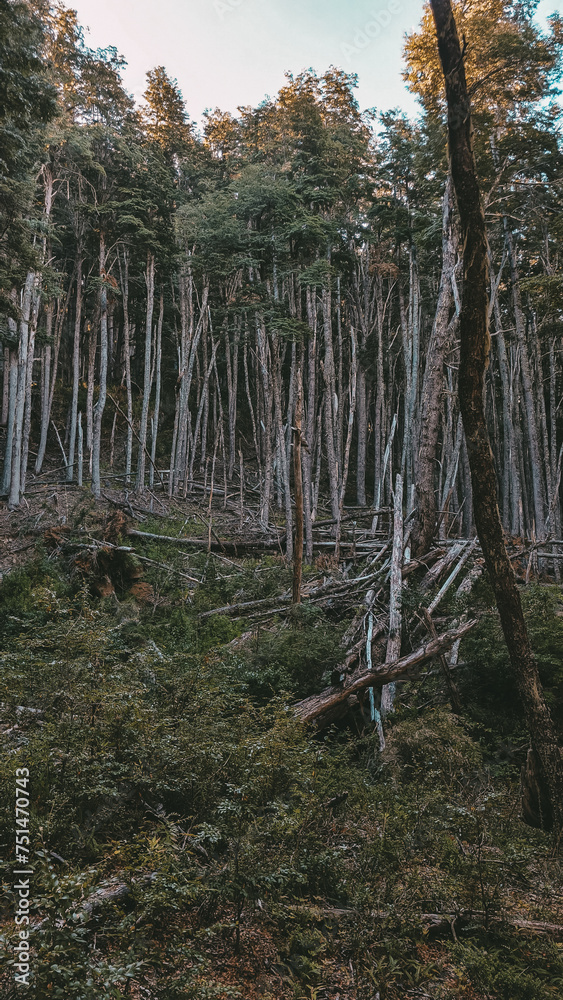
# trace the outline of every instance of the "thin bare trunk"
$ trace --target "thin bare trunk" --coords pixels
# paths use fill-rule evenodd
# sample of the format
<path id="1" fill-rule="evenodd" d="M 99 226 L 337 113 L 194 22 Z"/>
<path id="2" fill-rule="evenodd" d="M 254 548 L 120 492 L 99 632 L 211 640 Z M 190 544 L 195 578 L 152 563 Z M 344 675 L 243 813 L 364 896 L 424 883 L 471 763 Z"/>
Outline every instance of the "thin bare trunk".
<path id="1" fill-rule="evenodd" d="M 7 494 L 10 489 L 12 466 L 13 441 L 17 394 L 18 370 L 18 354 L 16 350 L 10 350 L 9 355 L 8 390 L 8 403 L 6 425 L 6 439 L 2 485 L 2 493 Z M 10 316 L 8 320 L 9 328 L 17 326 Z"/>
<path id="2" fill-rule="evenodd" d="M 151 460 L 149 472 L 149 485 L 152 490 L 154 483 L 154 471 L 156 463 L 156 452 L 158 431 L 160 412 L 161 388 L 162 346 L 162 336 L 164 313 L 164 295 L 161 290 L 159 309 L 159 316 L 157 326 L 157 334 L 155 352 L 155 400 L 152 420 L 151 441 Z"/>
<path id="3" fill-rule="evenodd" d="M 19 329 L 17 379 L 17 383 L 13 429 L 13 443 L 8 508 L 13 509 L 20 505 L 21 495 L 21 470 L 27 378 L 27 373 L 29 342 L 29 327 L 32 304 L 32 294 L 36 275 L 32 272 L 28 272 L 24 288 Z"/>
<path id="4" fill-rule="evenodd" d="M 79 250 L 77 265 L 77 287 L 75 309 L 75 316 L 73 346 L 73 357 L 72 370 L 73 374 L 69 450 L 67 476 L 68 481 L 72 481 L 74 477 L 74 462 L 77 426 L 78 403 L 80 364 L 80 340 L 82 309 L 82 256 Z"/>
<path id="5" fill-rule="evenodd" d="M 145 484 L 145 456 L 147 437 L 148 415 L 152 384 L 151 360 L 152 352 L 152 326 L 154 306 L 155 266 L 155 261 L 153 253 L 149 251 L 147 258 L 147 263 L 145 275 L 145 282 L 147 293 L 147 298 L 145 324 L 145 343 L 143 392 L 139 433 L 139 448 L 137 464 L 136 485 L 136 493 L 144 492 Z"/>
<path id="6" fill-rule="evenodd" d="M 386 654 L 386 664 L 399 659 L 401 648 L 402 610 L 402 571 L 404 534 L 403 523 L 403 481 L 401 475 L 397 474 L 395 482 L 393 532 L 393 542 L 391 568 L 390 592 L 389 631 Z M 383 719 L 393 710 L 396 686 L 394 681 L 383 687 L 381 693 L 381 715 Z"/>
<path id="7" fill-rule="evenodd" d="M 296 370 L 295 376 L 296 382 L 296 393 L 293 438 L 294 486 L 295 500 L 295 543 L 293 557 L 293 584 L 292 595 L 293 603 L 300 603 L 303 555 L 304 521 L 302 467 L 302 430 L 303 400 L 302 365 L 303 350 L 301 343 L 297 347 Z"/>
<path id="8" fill-rule="evenodd" d="M 21 482 L 20 487 L 22 495 L 25 491 L 27 472 L 32 410 L 33 368 L 35 357 L 35 341 L 40 305 L 41 283 L 41 276 L 36 274 L 32 295 L 32 305 L 30 319 L 28 353 L 25 392 L 25 408 L 22 447 L 21 472 Z"/>
<path id="9" fill-rule="evenodd" d="M 93 410 L 92 423 L 92 481 L 91 486 L 92 494 L 96 497 L 100 497 L 101 487 L 100 471 L 101 455 L 102 424 L 106 401 L 107 389 L 108 347 L 108 318 L 106 276 L 105 270 L 106 264 L 106 251 L 104 233 L 100 234 L 100 276 L 103 283 L 100 289 L 100 353 L 99 376 L 99 395 Z"/>
<path id="10" fill-rule="evenodd" d="M 332 517 L 338 520 L 339 508 L 339 472 L 336 445 L 337 410 L 339 405 L 336 389 L 332 335 L 331 295 L 330 289 L 323 289 L 322 299 L 323 319 L 324 345 L 325 349 L 322 367 L 325 388 L 324 401 L 324 415 L 326 448 L 330 498 Z"/>

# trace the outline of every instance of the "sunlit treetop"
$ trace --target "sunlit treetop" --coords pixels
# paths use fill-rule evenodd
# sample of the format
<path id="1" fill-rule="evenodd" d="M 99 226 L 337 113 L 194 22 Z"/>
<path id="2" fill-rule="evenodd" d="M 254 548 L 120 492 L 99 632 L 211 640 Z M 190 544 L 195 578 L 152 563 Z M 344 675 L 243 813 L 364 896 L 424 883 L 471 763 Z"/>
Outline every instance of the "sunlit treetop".
<path id="1" fill-rule="evenodd" d="M 47 29 L 46 46 L 46 56 L 54 83 L 57 89 L 60 113 L 67 123 L 100 124 L 118 128 L 129 118 L 133 110 L 133 100 L 124 88 L 121 77 L 126 61 L 112 45 L 104 49 L 90 49 L 85 43 L 83 30 L 78 21 L 76 11 L 66 8 L 61 4 L 55 4 L 43 19 Z"/>
<path id="2" fill-rule="evenodd" d="M 149 140 L 157 144 L 166 153 L 182 156 L 193 142 L 193 127 L 188 118 L 183 96 L 176 80 L 170 78 L 162 65 L 147 72 L 147 86 L 143 96 L 144 104 L 141 110 L 141 117 L 143 129 Z"/>
<path id="3" fill-rule="evenodd" d="M 521 117 L 533 103 L 554 94 L 560 72 L 563 41 L 563 22 L 558 15 L 551 16 L 549 33 L 542 33 L 532 20 L 537 3 L 519 3 L 498 0 L 452 0 L 459 35 L 463 39 L 465 64 L 473 111 L 476 118 L 483 116 L 498 124 L 510 117 Z M 404 77 L 411 91 L 417 95 L 426 111 L 444 114 L 445 104 L 443 77 L 438 55 L 434 25 L 430 5 L 426 2 L 420 28 L 407 36 L 404 51 L 406 66 Z"/>

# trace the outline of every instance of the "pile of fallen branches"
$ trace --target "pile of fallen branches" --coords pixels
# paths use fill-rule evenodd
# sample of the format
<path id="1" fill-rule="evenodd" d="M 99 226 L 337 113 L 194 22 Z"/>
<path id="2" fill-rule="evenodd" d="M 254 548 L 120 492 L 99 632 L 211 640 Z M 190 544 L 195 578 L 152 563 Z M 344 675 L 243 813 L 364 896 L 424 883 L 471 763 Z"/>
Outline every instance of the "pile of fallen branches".
<path id="1" fill-rule="evenodd" d="M 434 616 L 454 583 L 459 591 L 469 590 L 482 569 L 477 540 L 442 539 L 423 558 L 411 559 L 409 518 L 404 519 L 402 480 L 398 475 L 395 485 L 393 510 L 387 511 L 390 534 L 375 530 L 372 521 L 359 528 L 360 515 L 346 515 L 354 538 L 341 545 L 340 562 L 322 555 L 317 559 L 321 573 L 302 585 L 302 601 L 342 616 L 356 612 L 343 640 L 342 658 L 329 687 L 299 702 L 293 709 L 301 721 L 324 727 L 355 708 L 376 723 L 383 743 L 382 716 L 392 708 L 396 682 L 415 678 L 422 668 L 435 660 L 443 672 L 452 707 L 460 709 L 452 671 L 457 662 L 460 641 L 476 624 L 475 620 L 445 621 Z M 46 531 L 44 537 L 49 546 L 73 550 L 75 565 L 86 567 L 101 594 L 110 592 L 117 572 L 121 591 L 125 570 L 143 565 L 157 566 L 180 577 L 186 584 L 198 586 L 198 576 L 143 555 L 144 542 L 160 542 L 186 551 L 214 553 L 236 570 L 238 565 L 230 560 L 255 557 L 280 548 L 280 538 L 252 535 L 221 540 L 209 521 L 207 538 L 158 534 L 136 528 L 121 509 L 105 520 L 102 539 L 87 531 L 71 532 L 67 526 Z M 201 619 L 221 613 L 251 623 L 287 613 L 292 608 L 292 595 L 289 591 L 255 600 L 244 600 L 244 593 L 233 603 L 201 613 Z M 404 616 L 402 594 L 414 580 L 421 597 L 418 607 Z M 323 532 L 328 547 L 332 521 L 318 523 L 316 543 L 322 548 Z M 134 557 L 134 563 L 127 563 L 127 557 Z"/>
<path id="2" fill-rule="evenodd" d="M 364 696 L 369 694 L 369 714 L 378 727 L 383 746 L 382 716 L 393 708 L 396 681 L 414 678 L 423 665 L 437 659 L 445 677 L 453 708 L 459 707 L 457 692 L 451 673 L 457 662 L 461 639 L 478 623 L 476 619 L 455 622 L 446 630 L 438 633 L 433 615 L 456 581 L 458 593 L 468 591 L 482 570 L 479 560 L 467 571 L 460 584 L 458 579 L 477 548 L 477 540 L 461 540 L 435 548 L 422 559 L 410 560 L 410 534 L 403 517 L 402 479 L 398 475 L 395 486 L 392 537 L 382 545 L 358 577 L 350 582 L 351 588 L 362 582 L 365 588 L 361 611 L 356 616 L 343 640 L 345 651 L 340 669 L 333 673 L 333 684 L 319 693 L 307 697 L 294 706 L 295 713 L 303 722 L 322 727 L 330 724 L 359 704 L 365 715 Z M 410 613 L 408 622 L 404 622 L 402 594 L 408 579 L 414 573 L 421 575 L 418 585 L 422 600 L 420 607 Z M 409 635 L 412 648 L 407 651 L 402 649 L 402 632 Z"/>

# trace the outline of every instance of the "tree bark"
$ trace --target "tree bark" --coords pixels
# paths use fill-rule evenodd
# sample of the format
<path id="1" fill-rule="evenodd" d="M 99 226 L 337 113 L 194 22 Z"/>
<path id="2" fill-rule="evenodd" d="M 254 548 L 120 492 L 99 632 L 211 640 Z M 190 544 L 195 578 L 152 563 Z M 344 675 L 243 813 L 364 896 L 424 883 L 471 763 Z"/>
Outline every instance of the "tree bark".
<path id="1" fill-rule="evenodd" d="M 17 384 L 13 428 L 13 444 L 8 505 L 9 510 L 19 506 L 21 498 L 21 468 L 23 444 L 25 403 L 26 397 L 29 339 L 29 331 L 32 302 L 32 296 L 35 279 L 35 272 L 28 272 L 23 293 L 18 348 Z"/>
<path id="2" fill-rule="evenodd" d="M 510 267 L 516 335 L 520 351 L 520 362 L 528 441 L 530 452 L 530 469 L 532 481 L 533 504 L 536 536 L 541 539 L 545 536 L 546 496 L 540 448 L 540 440 L 530 365 L 528 339 L 526 335 L 526 324 L 521 300 L 520 281 L 512 235 L 505 216 L 504 221 L 505 237 Z M 543 386 L 539 389 L 543 394 Z"/>
<path id="3" fill-rule="evenodd" d="M 292 597 L 293 603 L 301 603 L 301 588 L 303 553 L 304 523 L 303 487 L 301 457 L 302 419 L 303 388 L 302 383 L 302 362 L 303 350 L 301 342 L 297 348 L 295 419 L 295 425 L 293 431 L 294 490 L 295 498 L 295 542 L 293 554 L 293 580 Z"/>
<path id="4" fill-rule="evenodd" d="M 22 441 L 21 475 L 20 490 L 21 494 L 25 492 L 28 462 L 29 444 L 31 429 L 33 374 L 33 369 L 35 357 L 35 342 L 41 298 L 41 275 L 37 273 L 32 292 L 32 305 L 30 318 L 27 369 L 26 374 L 25 397 L 25 408 Z"/>
<path id="5" fill-rule="evenodd" d="M 139 451 L 137 463 L 136 486 L 136 493 L 143 493 L 145 486 L 145 453 L 147 438 L 148 416 L 152 382 L 151 358 L 152 352 L 152 326 L 154 306 L 155 274 L 155 261 L 153 253 L 149 251 L 147 257 L 147 265 L 145 275 L 145 281 L 147 293 L 145 336 L 144 371 L 143 392 L 139 436 Z"/>
<path id="6" fill-rule="evenodd" d="M 159 316 L 157 326 L 157 333 L 155 351 L 155 400 L 152 420 L 150 464 L 149 475 L 149 485 L 152 490 L 154 483 L 154 473 L 156 462 L 156 451 L 160 411 L 161 389 L 162 347 L 162 334 L 164 314 L 164 295 L 161 290 L 159 308 Z"/>
<path id="7" fill-rule="evenodd" d="M 73 373 L 71 411 L 70 435 L 67 474 L 67 480 L 71 482 L 74 477 L 74 462 L 77 428 L 80 363 L 80 338 L 82 307 L 82 253 L 79 248 L 77 263 L 77 290 L 76 295 L 72 369 Z"/>
<path id="8" fill-rule="evenodd" d="M 386 663 L 398 660 L 400 656 L 402 636 L 402 573 L 404 534 L 403 515 L 403 483 L 401 475 L 397 474 L 395 483 L 394 504 L 393 537 L 390 589 L 389 633 L 386 651 Z M 393 710 L 396 686 L 392 681 L 381 689 L 381 715 L 382 719 Z"/>
<path id="9" fill-rule="evenodd" d="M 130 329 L 129 312 L 129 250 L 123 249 L 123 272 L 121 268 L 121 262 L 118 255 L 122 297 L 123 319 L 123 349 L 124 367 L 127 401 L 126 463 L 125 472 L 126 484 L 130 482 L 132 463 L 133 431 L 133 415 L 131 369 Z"/>
<path id="10" fill-rule="evenodd" d="M 463 57 L 450 0 L 431 0 L 437 35 L 439 53 L 444 73 L 448 110 L 449 150 L 454 185 L 462 228 L 464 279 L 460 321 L 460 342 L 459 395 L 472 480 L 474 512 L 478 535 L 496 600 L 502 626 L 533 746 L 538 755 L 553 811 L 555 828 L 560 832 L 563 822 L 563 760 L 552 719 L 544 698 L 536 663 L 531 648 L 514 571 L 506 550 L 498 505 L 496 476 L 483 408 L 484 376 L 488 360 L 490 341 L 488 327 L 488 249 L 484 215 L 477 178 L 472 145 L 470 100 L 468 94 Z"/>
<path id="11" fill-rule="evenodd" d="M 6 418 L 6 439 L 2 485 L 2 492 L 6 494 L 10 491 L 12 464 L 13 438 L 17 392 L 18 370 L 18 354 L 16 350 L 9 350 L 9 357 L 8 388 L 8 402 Z M 15 321 L 9 316 L 8 321 L 9 327 L 15 327 Z"/>
<path id="12" fill-rule="evenodd" d="M 105 269 L 106 263 L 106 250 L 103 232 L 100 237 L 100 277 L 103 283 L 100 290 L 100 354 L 99 377 L 99 392 L 97 401 L 93 409 L 92 422 L 92 477 L 91 488 L 92 494 L 96 497 L 100 497 L 101 487 L 100 472 L 102 424 L 106 401 L 107 389 L 108 347 L 108 310 L 106 281 L 107 277 Z"/>
<path id="13" fill-rule="evenodd" d="M 454 303 L 452 280 L 455 263 L 456 245 L 453 222 L 453 184 L 449 172 L 443 200 L 442 243 L 442 269 L 436 311 L 428 350 L 422 390 L 419 445 L 416 466 L 417 517 L 412 535 L 414 556 L 418 556 L 429 549 L 436 529 L 437 515 L 435 476 L 442 396 L 444 381 L 444 363 L 457 324 L 449 320 Z"/>
<path id="14" fill-rule="evenodd" d="M 323 289 L 322 298 L 324 342 L 325 348 L 324 361 L 322 366 L 325 388 L 324 408 L 326 449 L 330 499 L 332 516 L 338 519 L 339 503 L 339 472 L 336 445 L 336 438 L 337 406 L 342 404 L 337 398 L 332 335 L 331 289 Z"/>

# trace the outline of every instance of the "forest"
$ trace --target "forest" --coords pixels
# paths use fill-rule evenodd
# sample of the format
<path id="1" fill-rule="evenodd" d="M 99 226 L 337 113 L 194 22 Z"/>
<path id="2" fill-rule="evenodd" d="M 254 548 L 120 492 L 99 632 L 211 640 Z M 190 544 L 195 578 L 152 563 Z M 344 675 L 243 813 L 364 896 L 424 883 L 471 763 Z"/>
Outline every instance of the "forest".
<path id="1" fill-rule="evenodd" d="M 161 65 L 147 70 L 144 97 L 136 103 L 123 85 L 124 58 L 115 47 L 91 49 L 75 10 L 47 0 L 0 0 L 0 869 L 0 985 L 6 999 L 327 1000 L 549 1000 L 563 993 L 563 564 L 563 150 L 561 92 L 563 18 L 554 13 L 540 29 L 534 2 L 438 0 L 420 5 L 420 24 L 403 41 L 404 80 L 420 106 L 415 119 L 396 109 L 362 111 L 355 96 L 357 77 L 337 67 L 287 74 L 280 92 L 234 114 L 209 108 L 197 126 L 176 80 Z"/>

